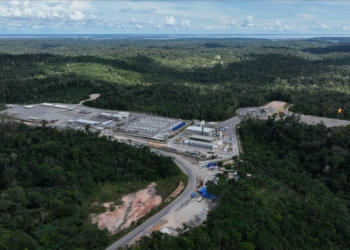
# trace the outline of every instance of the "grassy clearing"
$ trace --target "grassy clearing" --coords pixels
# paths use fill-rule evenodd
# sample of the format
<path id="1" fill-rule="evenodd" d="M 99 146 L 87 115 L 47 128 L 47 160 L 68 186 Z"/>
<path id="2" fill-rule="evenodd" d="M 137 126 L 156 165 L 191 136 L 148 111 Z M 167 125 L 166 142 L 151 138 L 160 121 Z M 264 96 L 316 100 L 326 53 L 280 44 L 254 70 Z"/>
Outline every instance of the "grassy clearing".
<path id="1" fill-rule="evenodd" d="M 162 180 L 156 182 L 157 184 L 156 188 L 157 194 L 161 196 L 163 200 L 167 198 L 171 194 L 174 192 L 174 191 L 178 186 L 181 180 L 186 186 L 188 181 L 188 176 L 184 174 L 180 176 L 178 176 L 172 177 L 168 179 Z"/>
<path id="2" fill-rule="evenodd" d="M 92 196 L 92 203 L 96 202 L 99 204 L 107 202 L 115 202 L 115 204 L 121 203 L 121 199 L 124 195 L 136 192 L 139 190 L 146 188 L 150 183 L 140 181 L 142 182 L 129 182 L 120 184 L 116 183 L 108 183 L 104 185 L 98 190 L 96 190 Z"/>

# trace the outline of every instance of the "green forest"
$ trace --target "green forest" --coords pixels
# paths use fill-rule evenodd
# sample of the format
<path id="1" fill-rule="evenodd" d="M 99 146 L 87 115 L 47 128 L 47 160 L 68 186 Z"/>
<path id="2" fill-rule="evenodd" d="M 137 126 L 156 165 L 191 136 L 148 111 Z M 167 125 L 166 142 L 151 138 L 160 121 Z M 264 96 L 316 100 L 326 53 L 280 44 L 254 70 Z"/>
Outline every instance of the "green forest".
<path id="1" fill-rule="evenodd" d="M 188 119 L 224 120 L 235 115 L 235 111 L 241 107 L 264 105 L 272 100 L 279 100 L 294 104 L 293 111 L 305 114 L 327 117 L 337 117 L 337 109 L 341 107 L 344 111 L 340 118 L 350 119 L 349 103 L 350 99 L 349 79 L 348 74 L 350 65 L 350 40 L 346 38 L 326 38 L 273 40 L 267 39 L 216 39 L 202 38 L 165 40 L 147 39 L 92 39 L 78 38 L 58 38 L 16 39 L 6 38 L 0 39 L 0 74 L 1 78 L 0 103 L 26 103 L 53 102 L 76 103 L 87 98 L 90 93 L 100 93 L 102 97 L 84 104 L 94 107 L 154 113 L 164 116 Z"/>
<path id="2" fill-rule="evenodd" d="M 350 38 L 285 39 L 285 40 L 229 38 L 222 39 L 200 38 L 164 40 L 150 39 L 107 39 L 46 37 L 48 38 L 0 38 L 0 111 L 7 104 L 27 104 L 47 102 L 77 103 L 95 93 L 102 94 L 98 99 L 83 103 L 91 107 L 142 112 L 184 119 L 202 119 L 218 121 L 233 117 L 238 107 L 261 106 L 273 100 L 284 101 L 292 105 L 292 111 L 301 114 L 338 118 L 337 109 L 342 108 L 340 119 L 350 119 L 350 90 L 349 86 L 350 56 Z M 274 116 L 265 121 L 245 119 L 238 129 L 243 151 L 235 161 L 235 167 L 241 178 L 237 181 L 227 178 L 227 173 L 220 174 L 218 185 L 208 182 L 208 190 L 217 196 L 219 204 L 209 215 L 204 224 L 186 232 L 177 238 L 155 232 L 151 238 L 144 237 L 134 249 L 267 249 L 350 249 L 350 201 L 349 161 L 350 127 L 328 128 L 322 124 L 311 126 L 301 123 L 298 115 L 278 119 Z M 57 130 L 45 127 L 32 128 L 22 124 L 3 120 L 0 124 L 0 249 L 103 249 L 117 239 L 89 222 L 89 214 L 103 210 L 101 203 L 112 200 L 118 202 L 123 195 L 143 188 L 153 181 L 164 183 L 156 188 L 163 197 L 182 180 L 187 179 L 171 159 L 152 153 L 148 147 L 137 147 L 103 137 L 89 131 Z"/>
<path id="3" fill-rule="evenodd" d="M 183 178 L 183 174 L 170 157 L 163 157 L 151 152 L 149 147 L 136 147 L 106 138 L 90 132 L 71 130 L 67 129 L 62 131 L 45 127 L 31 128 L 24 124 L 9 121 L 0 123 L 0 250 L 26 249 L 103 249 L 113 242 L 117 238 L 109 235 L 107 231 L 100 230 L 88 220 L 91 213 L 105 211 L 102 202 L 119 202 L 122 195 L 144 188 L 151 182 L 163 181 L 168 188 L 158 185 L 157 188 L 166 190 L 170 187 L 174 188 L 167 193 L 159 191 L 163 198 L 169 195 Z"/>
<path id="4" fill-rule="evenodd" d="M 177 238 L 157 232 L 153 233 L 151 238 L 143 237 L 139 246 L 132 249 L 242 249 L 247 250 L 260 249 L 264 250 L 275 249 L 350 249 L 350 193 L 349 168 L 350 156 L 348 148 L 350 140 L 350 127 L 327 128 L 323 125 L 310 126 L 300 122 L 298 117 L 293 117 L 277 120 L 271 118 L 266 121 L 254 120 L 249 119 L 242 122 L 239 129 L 239 134 L 242 141 L 244 152 L 236 161 L 235 167 L 241 177 L 237 182 L 233 179 L 227 179 L 225 173 L 219 175 L 220 179 L 217 186 L 212 183 L 208 184 L 210 192 L 218 196 L 219 205 L 208 215 L 208 219 L 203 225 L 186 232 Z M 246 177 L 248 173 L 252 174 L 252 178 Z"/>

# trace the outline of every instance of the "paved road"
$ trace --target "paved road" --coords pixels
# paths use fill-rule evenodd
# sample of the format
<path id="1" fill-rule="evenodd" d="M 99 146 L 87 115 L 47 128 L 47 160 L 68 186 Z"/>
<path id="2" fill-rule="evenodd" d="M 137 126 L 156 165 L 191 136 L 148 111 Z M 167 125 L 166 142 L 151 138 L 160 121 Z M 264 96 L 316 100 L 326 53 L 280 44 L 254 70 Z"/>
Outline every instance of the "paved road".
<path id="1" fill-rule="evenodd" d="M 228 154 L 223 155 L 221 158 L 207 160 L 205 161 L 201 161 L 198 163 L 203 164 L 207 164 L 211 162 L 215 162 L 227 160 L 231 159 L 234 156 L 239 155 L 239 151 L 237 138 L 236 131 L 236 125 L 240 123 L 241 121 L 241 119 L 237 116 L 235 117 L 234 117 L 221 123 L 220 126 L 229 126 L 231 127 L 232 139 L 231 141 L 233 146 L 233 151 Z"/>
<path id="2" fill-rule="evenodd" d="M 178 198 L 158 213 L 146 221 L 141 225 L 119 240 L 109 247 L 108 246 L 107 250 L 114 250 L 126 245 L 132 241 L 135 238 L 140 235 L 145 231 L 150 228 L 164 217 L 171 211 L 176 209 L 178 207 L 189 198 L 195 187 L 196 180 L 194 175 L 191 169 L 191 163 L 186 161 L 180 156 L 178 156 L 172 153 L 164 152 L 166 151 L 156 150 L 161 152 L 164 156 L 168 156 L 175 157 L 174 161 L 189 177 L 189 182 L 186 188 Z"/>
<path id="3" fill-rule="evenodd" d="M 175 162 L 182 170 L 185 173 L 189 176 L 189 182 L 186 188 L 180 196 L 174 201 L 165 208 L 155 215 L 146 221 L 138 227 L 122 238 L 106 249 L 109 250 L 114 250 L 126 245 L 130 243 L 134 239 L 139 236 L 150 228 L 164 217 L 171 211 L 174 210 L 187 200 L 189 198 L 195 187 L 196 181 L 195 176 L 191 169 L 192 165 L 181 156 L 177 155 L 174 153 L 170 153 L 157 148 L 151 150 L 161 152 L 165 156 L 169 156 L 174 157 Z M 239 154 L 237 139 L 236 134 L 236 125 L 240 123 L 241 119 L 237 117 L 234 117 L 228 120 L 227 120 L 220 124 L 222 126 L 226 125 L 231 127 L 232 136 L 233 150 L 229 155 L 225 156 L 225 158 L 229 159 L 238 154 Z M 132 138 L 133 143 L 142 144 L 148 145 L 147 143 L 141 139 Z M 127 139 L 127 137 L 116 135 L 115 138 L 122 139 Z M 224 160 L 224 158 L 221 158 L 217 160 Z M 211 160 L 207 162 L 214 162 Z"/>

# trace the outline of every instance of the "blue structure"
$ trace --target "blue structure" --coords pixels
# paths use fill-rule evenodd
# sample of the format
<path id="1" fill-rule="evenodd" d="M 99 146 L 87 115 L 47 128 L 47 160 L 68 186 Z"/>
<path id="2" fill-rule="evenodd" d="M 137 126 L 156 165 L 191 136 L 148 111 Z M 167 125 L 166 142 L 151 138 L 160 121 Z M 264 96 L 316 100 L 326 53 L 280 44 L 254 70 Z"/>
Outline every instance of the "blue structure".
<path id="1" fill-rule="evenodd" d="M 175 131 L 180 128 L 184 126 L 186 123 L 184 122 L 182 122 L 172 128 L 172 129 L 170 130 Z"/>
<path id="2" fill-rule="evenodd" d="M 202 187 L 199 192 L 200 192 L 203 197 L 211 199 L 216 199 L 217 197 L 207 192 L 207 187 Z"/>
<path id="3" fill-rule="evenodd" d="M 218 164 L 216 163 L 209 163 L 208 165 L 207 163 L 207 168 L 214 167 L 218 167 Z"/>

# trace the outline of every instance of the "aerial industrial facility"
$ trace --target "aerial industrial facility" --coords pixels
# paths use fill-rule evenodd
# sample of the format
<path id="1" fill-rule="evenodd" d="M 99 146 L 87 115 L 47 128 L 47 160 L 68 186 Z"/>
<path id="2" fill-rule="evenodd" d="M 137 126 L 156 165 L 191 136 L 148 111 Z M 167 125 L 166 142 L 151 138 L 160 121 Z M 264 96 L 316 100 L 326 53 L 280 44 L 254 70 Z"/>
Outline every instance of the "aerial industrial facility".
<path id="1" fill-rule="evenodd" d="M 219 127 L 217 123 L 201 121 L 192 126 L 188 126 L 184 131 L 178 138 L 175 143 L 186 145 L 186 146 L 199 148 L 211 150 L 215 150 L 219 148 L 223 145 L 223 132 L 220 130 L 219 132 Z"/>
<path id="2" fill-rule="evenodd" d="M 232 151 L 232 143 L 229 142 L 229 132 L 226 136 L 224 127 L 220 127 L 218 123 L 201 121 L 193 123 L 179 119 L 169 118 L 130 112 L 120 111 L 102 110 L 74 104 L 70 105 L 66 105 L 57 103 L 40 103 L 42 104 L 19 106 L 11 106 L 6 112 L 21 120 L 27 122 L 40 124 L 44 120 L 48 121 L 47 126 L 57 127 L 58 129 L 69 128 L 80 130 L 84 130 L 88 129 L 97 132 L 102 132 L 107 134 L 122 133 L 126 135 L 143 137 L 155 140 L 165 141 L 170 137 L 175 137 L 170 141 L 182 146 L 208 150 L 217 150 L 227 152 Z M 195 151 L 196 149 L 190 151 Z"/>
<path id="3" fill-rule="evenodd" d="M 7 112 L 17 118 L 26 122 L 35 123 L 39 124 L 41 121 L 45 120 L 49 122 L 46 126 L 53 126 L 59 128 L 71 128 L 79 130 L 84 130 L 86 125 L 89 125 L 89 129 L 92 131 L 111 130 L 110 132 L 126 133 L 131 133 L 135 136 L 158 138 L 162 140 L 170 134 L 182 127 L 187 123 L 178 119 L 167 118 L 136 113 L 131 113 L 123 111 L 115 111 L 95 109 L 79 105 L 68 105 L 53 103 L 42 103 L 37 105 L 15 106 L 9 106 Z M 162 135 L 157 137 L 158 134 Z"/>

